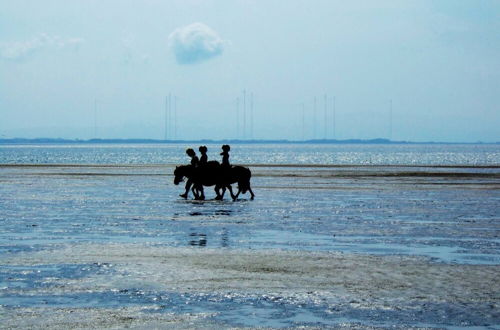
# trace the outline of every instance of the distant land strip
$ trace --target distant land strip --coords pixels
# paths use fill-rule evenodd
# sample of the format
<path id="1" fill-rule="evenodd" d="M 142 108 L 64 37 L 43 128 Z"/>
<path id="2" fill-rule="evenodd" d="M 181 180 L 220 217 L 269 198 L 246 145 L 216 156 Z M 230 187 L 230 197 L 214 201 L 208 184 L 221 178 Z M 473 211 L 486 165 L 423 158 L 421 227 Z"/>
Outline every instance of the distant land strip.
<path id="1" fill-rule="evenodd" d="M 0 144 L 12 145 L 13 144 L 175 144 L 198 143 L 215 144 L 219 143 L 226 144 L 230 143 L 233 144 L 500 144 L 500 142 L 484 142 L 480 141 L 474 142 L 443 142 L 429 141 L 425 142 L 403 141 L 394 141 L 382 138 L 370 139 L 346 139 L 342 140 L 332 139 L 291 140 L 281 139 L 272 140 L 260 139 L 245 140 L 237 139 L 228 139 L 216 140 L 208 139 L 186 140 L 170 140 L 148 139 L 74 139 L 52 138 L 5 138 L 0 140 Z"/>

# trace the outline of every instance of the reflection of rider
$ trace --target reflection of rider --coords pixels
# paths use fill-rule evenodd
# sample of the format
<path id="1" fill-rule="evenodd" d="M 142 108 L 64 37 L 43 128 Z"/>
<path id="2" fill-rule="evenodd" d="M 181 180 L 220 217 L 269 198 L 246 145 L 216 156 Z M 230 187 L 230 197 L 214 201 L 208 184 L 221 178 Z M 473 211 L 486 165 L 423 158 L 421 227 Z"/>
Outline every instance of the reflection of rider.
<path id="1" fill-rule="evenodd" d="M 199 163 L 200 167 L 202 165 L 206 165 L 208 161 L 207 151 L 207 147 L 205 146 L 201 146 L 200 145 L 199 150 L 201 154 L 201 155 Z"/>
<path id="2" fill-rule="evenodd" d="M 225 167 L 230 167 L 229 159 L 229 155 L 230 147 L 229 145 L 223 145 L 222 148 L 223 152 L 219 155 L 222 155 L 222 166 Z"/>
<path id="3" fill-rule="evenodd" d="M 193 149 L 189 148 L 186 150 L 186 154 L 190 157 L 191 157 L 191 164 L 193 167 L 197 167 L 199 164 L 199 160 L 195 153 Z M 185 187 L 185 193 L 180 195 L 181 197 L 186 198 L 188 197 L 188 193 L 190 188 L 192 184 L 192 180 L 190 179 L 187 180 Z"/>

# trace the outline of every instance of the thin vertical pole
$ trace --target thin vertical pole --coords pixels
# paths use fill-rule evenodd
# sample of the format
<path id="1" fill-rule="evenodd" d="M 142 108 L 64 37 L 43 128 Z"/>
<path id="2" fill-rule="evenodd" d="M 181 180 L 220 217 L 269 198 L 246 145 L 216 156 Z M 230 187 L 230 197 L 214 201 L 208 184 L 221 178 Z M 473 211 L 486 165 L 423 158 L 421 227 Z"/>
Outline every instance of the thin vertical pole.
<path id="1" fill-rule="evenodd" d="M 165 110 L 164 127 L 164 140 L 167 140 L 168 138 L 168 96 L 165 96 Z"/>
<path id="2" fill-rule="evenodd" d="M 173 138 L 176 139 L 177 139 L 177 101 L 178 99 L 176 95 L 174 98 L 174 134 Z"/>
<path id="3" fill-rule="evenodd" d="M 302 140 L 305 141 L 305 105 L 306 104 L 302 103 Z"/>
<path id="4" fill-rule="evenodd" d="M 246 137 L 246 90 L 243 90 L 243 139 L 247 138 Z"/>
<path id="5" fill-rule="evenodd" d="M 251 93 L 250 98 L 250 138 L 253 139 L 253 135 L 254 133 L 253 128 L 254 130 L 253 123 L 253 93 Z"/>
<path id="6" fill-rule="evenodd" d="M 239 103 L 240 98 L 238 96 L 236 99 L 236 139 L 239 139 L 240 137 L 240 126 Z"/>
<path id="7" fill-rule="evenodd" d="M 389 140 L 392 140 L 392 132 L 393 128 L 392 115 L 392 98 L 390 101 L 389 118 Z"/>
<path id="8" fill-rule="evenodd" d="M 97 99 L 95 99 L 94 102 L 94 138 L 97 138 Z"/>
<path id="9" fill-rule="evenodd" d="M 327 126 L 328 128 L 327 121 L 327 94 L 325 94 L 324 97 L 324 138 L 326 141 L 327 137 Z"/>
<path id="10" fill-rule="evenodd" d="M 173 138 L 172 137 L 172 101 L 172 97 L 171 93 L 169 93 L 168 98 L 168 123 L 169 129 L 168 127 L 169 135 L 169 139 Z"/>
<path id="11" fill-rule="evenodd" d="M 336 99 L 334 95 L 333 100 L 333 138 L 336 139 Z"/>
<path id="12" fill-rule="evenodd" d="M 317 99 L 318 98 L 314 97 L 313 112 L 313 139 L 317 138 L 316 137 L 316 130 L 317 124 L 316 120 L 317 108 Z"/>

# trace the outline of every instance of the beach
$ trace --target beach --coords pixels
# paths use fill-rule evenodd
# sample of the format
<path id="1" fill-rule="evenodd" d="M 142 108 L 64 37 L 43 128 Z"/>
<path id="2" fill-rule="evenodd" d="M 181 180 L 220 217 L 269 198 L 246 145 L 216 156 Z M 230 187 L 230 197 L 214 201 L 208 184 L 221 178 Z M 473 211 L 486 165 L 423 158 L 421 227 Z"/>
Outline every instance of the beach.
<path id="1" fill-rule="evenodd" d="M 0 1 L 0 329 L 398 329 L 500 330 L 500 1 L 245 1 Z"/>
<path id="2" fill-rule="evenodd" d="M 177 197 L 184 187 L 172 184 L 174 166 L 149 164 L 145 165 L 49 165 L 18 164 L 0 166 L 0 181 L 2 185 L 2 209 L 0 314 L 4 328 L 177 327 L 330 327 L 349 328 L 394 327 L 398 328 L 483 326 L 496 327 L 500 323 L 498 274 L 500 270 L 500 254 L 498 201 L 500 197 L 500 173 L 496 166 L 359 166 L 250 164 L 255 201 L 245 195 L 234 203 L 227 195 L 224 201 L 193 201 Z M 207 199 L 214 198 L 216 193 L 206 188 Z"/>

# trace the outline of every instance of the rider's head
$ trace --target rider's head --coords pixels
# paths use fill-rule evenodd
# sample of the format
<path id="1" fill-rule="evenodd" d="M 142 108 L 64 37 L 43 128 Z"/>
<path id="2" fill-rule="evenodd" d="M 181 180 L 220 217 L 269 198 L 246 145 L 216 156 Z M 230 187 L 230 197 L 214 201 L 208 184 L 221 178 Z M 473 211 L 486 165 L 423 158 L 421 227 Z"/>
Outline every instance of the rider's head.
<path id="1" fill-rule="evenodd" d="M 192 148 L 188 148 L 187 150 L 186 148 L 186 154 L 191 157 L 192 157 L 196 155 L 193 149 Z"/>
<path id="2" fill-rule="evenodd" d="M 201 153 L 206 153 L 207 151 L 207 147 L 205 146 L 201 146 L 200 145 L 199 150 Z"/>
<path id="3" fill-rule="evenodd" d="M 223 144 L 222 149 L 224 152 L 229 152 L 230 150 L 230 146 L 228 145 L 224 145 Z"/>

